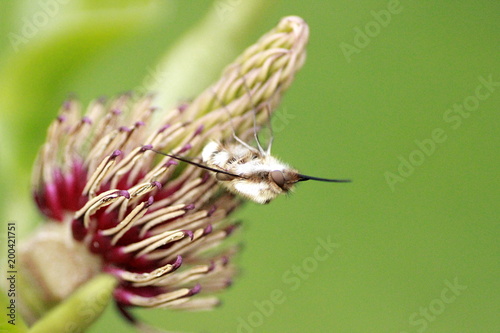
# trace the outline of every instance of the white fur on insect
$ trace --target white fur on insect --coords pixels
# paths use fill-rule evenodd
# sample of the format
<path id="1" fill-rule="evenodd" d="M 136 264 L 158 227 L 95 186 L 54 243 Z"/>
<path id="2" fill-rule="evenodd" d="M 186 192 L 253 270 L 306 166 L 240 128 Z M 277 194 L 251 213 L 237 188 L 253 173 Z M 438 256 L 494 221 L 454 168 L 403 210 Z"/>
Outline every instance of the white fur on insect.
<path id="1" fill-rule="evenodd" d="M 332 182 L 348 182 L 348 180 L 340 180 L 319 178 L 299 174 L 298 171 L 274 157 L 270 153 L 270 146 L 265 152 L 259 145 L 259 149 L 254 148 L 243 142 L 236 137 L 238 142 L 226 145 L 215 141 L 210 141 L 204 148 L 202 152 L 202 158 L 204 163 L 212 169 L 224 171 L 224 173 L 219 173 L 215 172 L 215 177 L 225 188 L 234 193 L 261 204 L 266 204 L 281 194 L 287 193 L 292 190 L 295 184 L 300 181 L 313 180 Z"/>
<path id="2" fill-rule="evenodd" d="M 250 146 L 239 143 L 234 143 L 225 145 L 211 140 L 204 148 L 202 152 L 202 158 L 204 163 L 210 167 L 226 171 L 227 173 L 215 173 L 216 178 L 230 191 L 246 198 L 262 204 L 269 202 L 280 194 L 290 191 L 295 183 L 299 180 L 298 172 L 271 155 L 260 151 Z M 236 176 L 227 175 L 228 173 Z"/>

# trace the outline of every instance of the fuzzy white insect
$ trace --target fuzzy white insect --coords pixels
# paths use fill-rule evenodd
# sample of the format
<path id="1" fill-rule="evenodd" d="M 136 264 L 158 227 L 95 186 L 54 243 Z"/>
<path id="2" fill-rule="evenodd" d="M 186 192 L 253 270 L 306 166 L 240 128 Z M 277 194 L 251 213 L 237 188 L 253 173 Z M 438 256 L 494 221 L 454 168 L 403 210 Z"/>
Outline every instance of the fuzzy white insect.
<path id="1" fill-rule="evenodd" d="M 300 181 L 313 180 L 331 182 L 349 182 L 349 180 L 326 179 L 303 175 L 296 170 L 268 153 L 245 144 L 237 143 L 229 144 L 225 145 L 219 142 L 211 141 L 204 148 L 202 154 L 203 161 L 208 166 L 215 169 L 226 171 L 228 173 L 214 173 L 217 180 L 230 191 L 260 204 L 267 204 L 281 194 L 290 192 L 296 183 Z"/>
<path id="2" fill-rule="evenodd" d="M 304 175 L 271 155 L 271 147 L 273 139 L 272 130 L 269 123 L 271 134 L 270 141 L 266 150 L 262 148 L 257 136 L 255 108 L 254 111 L 254 132 L 257 148 L 250 146 L 238 137 L 233 130 L 234 143 L 226 144 L 211 140 L 202 151 L 202 164 L 190 160 L 156 151 L 155 152 L 195 165 L 213 172 L 217 180 L 229 191 L 245 198 L 261 204 L 267 204 L 281 194 L 290 192 L 296 183 L 301 181 L 312 180 L 327 182 L 350 182 L 350 180 L 328 179 Z M 230 114 L 228 109 L 230 122 L 232 127 Z"/>

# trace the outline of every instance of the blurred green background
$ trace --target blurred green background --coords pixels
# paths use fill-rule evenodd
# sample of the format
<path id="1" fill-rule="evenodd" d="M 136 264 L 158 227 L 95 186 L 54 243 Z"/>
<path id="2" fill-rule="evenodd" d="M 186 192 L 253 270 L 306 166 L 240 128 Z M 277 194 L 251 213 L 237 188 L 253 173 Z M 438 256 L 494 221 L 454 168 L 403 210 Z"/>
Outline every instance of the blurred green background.
<path id="1" fill-rule="evenodd" d="M 231 30 L 232 47 L 209 47 L 225 40 L 205 38 L 206 51 L 193 46 L 197 66 L 204 66 L 203 56 L 220 58 L 220 64 L 208 64 L 180 101 L 214 80 L 222 67 L 286 15 L 299 15 L 308 22 L 311 31 L 307 62 L 284 99 L 280 110 L 290 116 L 275 121 L 274 153 L 308 175 L 354 179 L 352 184 L 303 183 L 291 197 L 280 197 L 267 207 L 249 203 L 237 215 L 245 221 L 241 238 L 246 246 L 237 261 L 243 272 L 222 296 L 225 305 L 212 312 L 188 313 L 141 309 L 134 312 L 144 321 L 172 331 L 243 332 L 498 332 L 500 325 L 499 195 L 500 19 L 500 2 L 491 0 L 422 2 L 414 1 L 248 1 L 244 0 L 194 1 L 1 1 L 0 5 L 0 65 L 1 223 L 16 221 L 22 238 L 41 220 L 31 203 L 29 188 L 30 170 L 47 128 L 67 94 L 74 91 L 85 103 L 96 97 L 141 88 L 152 83 L 148 78 L 166 53 L 211 11 L 213 32 L 227 31 L 232 16 L 249 11 L 251 25 Z M 111 306 L 89 332 L 134 332 Z M 319 257 L 317 248 L 325 241 L 337 244 Z M 188 60 L 179 63 L 180 71 L 189 69 Z M 278 292 L 279 302 L 271 303 Z"/>

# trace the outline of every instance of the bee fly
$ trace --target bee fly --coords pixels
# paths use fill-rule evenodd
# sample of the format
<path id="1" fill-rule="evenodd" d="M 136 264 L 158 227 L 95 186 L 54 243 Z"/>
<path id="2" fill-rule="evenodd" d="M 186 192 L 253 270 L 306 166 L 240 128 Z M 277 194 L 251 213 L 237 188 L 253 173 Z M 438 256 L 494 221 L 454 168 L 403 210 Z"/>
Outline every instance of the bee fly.
<path id="1" fill-rule="evenodd" d="M 154 152 L 188 163 L 213 172 L 217 180 L 229 191 L 245 198 L 261 204 L 266 204 L 281 194 L 290 192 L 297 182 L 312 180 L 326 182 L 335 182 L 339 183 L 350 182 L 350 180 L 330 179 L 314 177 L 301 174 L 295 169 L 272 156 L 270 152 L 273 138 L 272 129 L 269 124 L 271 136 L 267 150 L 263 149 L 257 136 L 255 108 L 254 111 L 254 136 L 257 144 L 257 148 L 251 146 L 236 136 L 233 126 L 233 136 L 236 142 L 227 144 L 211 140 L 202 150 L 202 163 L 198 163 L 188 159 L 154 150 Z M 270 124 L 270 114 L 268 120 Z"/>

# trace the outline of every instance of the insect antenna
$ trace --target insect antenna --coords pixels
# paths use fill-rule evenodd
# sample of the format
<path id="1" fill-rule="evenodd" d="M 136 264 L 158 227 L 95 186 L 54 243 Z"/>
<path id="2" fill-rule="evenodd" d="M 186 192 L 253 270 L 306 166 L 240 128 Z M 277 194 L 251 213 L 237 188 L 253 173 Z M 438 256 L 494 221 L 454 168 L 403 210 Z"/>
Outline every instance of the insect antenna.
<path id="1" fill-rule="evenodd" d="M 207 170 L 218 173 L 227 175 L 232 177 L 239 178 L 245 178 L 239 175 L 233 174 L 224 170 L 213 168 L 208 166 L 201 163 L 195 162 L 186 158 L 162 152 L 154 149 L 149 149 L 152 151 L 158 154 L 170 157 L 177 160 L 196 166 L 201 168 Z"/>
<path id="2" fill-rule="evenodd" d="M 322 178 L 298 174 L 299 180 L 297 181 L 303 181 L 312 180 L 326 182 L 335 182 L 340 183 L 351 182 L 351 180 L 345 179 L 332 179 Z"/>

